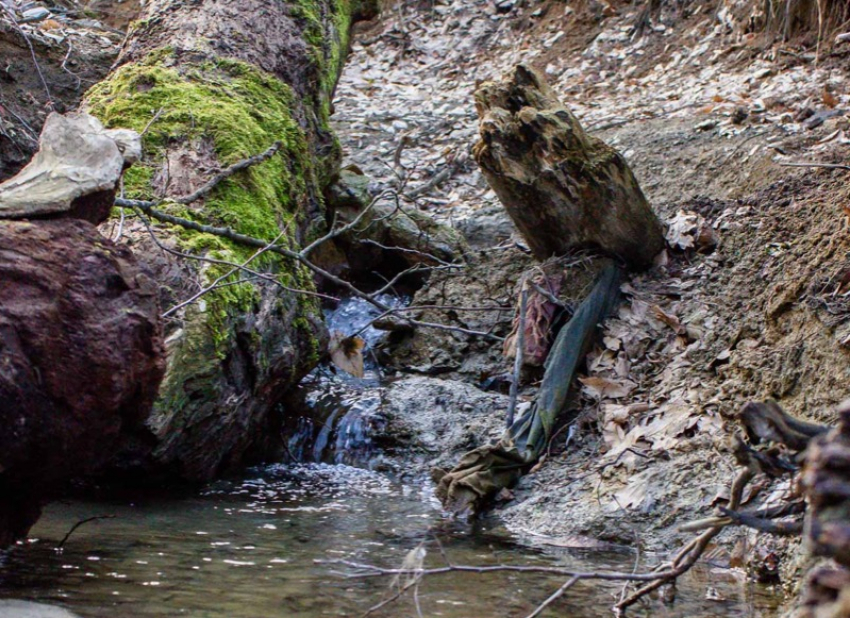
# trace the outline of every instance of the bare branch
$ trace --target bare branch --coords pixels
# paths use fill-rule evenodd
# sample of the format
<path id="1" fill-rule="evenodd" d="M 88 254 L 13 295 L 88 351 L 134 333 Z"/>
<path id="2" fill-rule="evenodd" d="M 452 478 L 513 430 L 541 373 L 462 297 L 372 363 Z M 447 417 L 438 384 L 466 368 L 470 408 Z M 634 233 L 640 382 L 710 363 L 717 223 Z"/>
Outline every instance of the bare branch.
<path id="1" fill-rule="evenodd" d="M 372 208 L 388 195 L 395 195 L 395 191 L 391 190 L 385 190 L 372 199 L 372 201 L 349 223 L 339 228 L 332 230 L 322 237 L 316 240 L 300 251 L 304 256 L 308 256 L 313 250 L 322 244 L 331 240 L 354 229 L 372 209 Z"/>
<path id="2" fill-rule="evenodd" d="M 404 271 L 376 293 L 369 294 L 320 267 L 308 259 L 309 253 L 319 245 L 355 227 L 365 215 L 383 196 L 390 195 L 396 199 L 396 208 L 390 216 L 401 209 L 396 191 L 386 191 L 377 197 L 349 224 L 333 230 L 299 252 L 278 244 L 242 234 L 228 227 L 219 227 L 168 214 L 158 209 L 158 205 L 169 203 L 119 198 L 114 201 L 116 206 L 134 208 L 154 219 L 184 228 L 225 238 L 237 243 L 278 254 L 301 263 L 317 275 L 346 291 L 353 296 L 361 298 L 381 311 L 383 318 L 394 313 L 395 309 L 376 298 L 402 277 L 415 270 Z M 216 185 L 237 172 L 267 159 L 275 154 L 281 146 L 279 141 L 265 152 L 232 165 L 218 174 L 202 187 L 190 195 L 170 201 L 174 203 L 186 204 L 199 199 L 210 192 Z M 498 341 L 504 340 L 493 334 L 449 325 L 413 320 L 405 320 L 406 324 L 482 337 Z M 333 298 L 323 294 L 287 288 L 272 278 L 242 266 L 223 261 L 227 265 L 236 267 L 258 277 L 274 281 L 283 288 L 296 293 L 303 293 L 326 298 Z M 178 252 L 161 244 L 147 223 L 150 234 L 160 247 L 167 251 L 180 256 L 207 261 L 213 260 Z M 457 268 L 457 265 L 446 264 L 438 267 L 426 267 L 417 265 L 416 270 L 435 270 L 443 268 Z"/>
<path id="3" fill-rule="evenodd" d="M 574 576 L 569 579 L 557 590 L 534 610 L 527 618 L 535 618 L 541 614 L 547 607 L 562 596 L 582 578 Z"/>
<path id="4" fill-rule="evenodd" d="M 143 216 L 139 216 L 145 226 L 155 244 L 163 251 L 182 258 L 214 264 L 235 267 L 257 278 L 274 284 L 280 288 L 291 293 L 302 294 L 333 301 L 340 302 L 338 298 L 325 294 L 308 290 L 304 290 L 290 287 L 283 284 L 276 278 L 270 275 L 224 260 L 185 253 L 171 248 L 163 244 L 156 235 L 149 222 Z"/>
<path id="5" fill-rule="evenodd" d="M 223 281 L 246 267 L 253 261 L 268 251 L 283 235 L 286 231 L 282 231 L 274 240 L 265 247 L 257 251 L 241 264 L 235 265 L 226 273 L 220 276 L 208 286 L 202 289 L 198 292 L 188 299 L 174 306 L 161 315 L 164 318 L 195 302 L 208 293 L 220 287 L 219 284 Z"/>
<path id="6" fill-rule="evenodd" d="M 792 162 L 778 164 L 783 167 L 815 168 L 850 170 L 850 165 L 823 163 Z"/>
<path id="7" fill-rule="evenodd" d="M 47 98 L 47 102 L 53 107 L 53 101 L 49 87 L 40 67 L 35 50 L 29 37 L 21 27 L 15 16 L 13 11 L 4 4 L 0 2 L 0 7 L 6 12 L 8 17 L 17 31 L 24 39 L 28 47 L 37 73 L 45 91 Z"/>
<path id="8" fill-rule="evenodd" d="M 523 283 L 521 287 L 518 330 L 515 345 L 516 349 L 512 380 L 510 388 L 510 395 L 509 404 L 506 417 L 506 424 L 509 429 L 513 425 L 517 401 L 519 384 L 523 360 L 523 350 L 525 342 L 525 336 L 526 316 L 528 296 L 528 290 Z"/>
<path id="9" fill-rule="evenodd" d="M 282 142 L 277 141 L 264 152 L 240 161 L 231 165 L 218 173 L 209 181 L 191 194 L 179 198 L 175 198 L 174 201 L 180 204 L 189 204 L 199 200 L 211 192 L 215 187 L 226 179 L 241 171 L 259 163 L 266 161 L 279 151 L 282 146 Z"/>
<path id="10" fill-rule="evenodd" d="M 102 515 L 100 516 L 93 516 L 79 521 L 72 526 L 55 548 L 60 553 L 63 549 L 65 544 L 77 529 L 86 524 L 91 522 L 108 519 L 114 519 L 118 517 L 115 515 Z"/>

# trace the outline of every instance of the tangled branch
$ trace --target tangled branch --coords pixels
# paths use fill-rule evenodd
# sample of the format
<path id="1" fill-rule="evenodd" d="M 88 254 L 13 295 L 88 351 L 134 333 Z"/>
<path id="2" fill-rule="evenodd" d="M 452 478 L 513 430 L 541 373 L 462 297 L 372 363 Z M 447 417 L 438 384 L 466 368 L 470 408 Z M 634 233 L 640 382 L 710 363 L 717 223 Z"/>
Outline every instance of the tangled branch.
<path id="1" fill-rule="evenodd" d="M 207 195 L 218 185 L 238 172 L 265 161 L 279 152 L 282 143 L 277 142 L 264 152 L 235 163 L 218 173 L 208 182 L 194 192 L 182 197 L 158 201 L 117 198 L 114 205 L 123 208 L 131 208 L 150 218 L 186 229 L 218 236 L 242 245 L 258 249 L 257 253 L 244 264 L 240 264 L 185 254 L 166 247 L 156 239 L 151 227 L 145 223 L 158 246 L 177 256 L 224 264 L 231 267 L 230 272 L 186 301 L 168 311 L 165 315 L 171 315 L 180 308 L 198 300 L 205 294 L 219 288 L 224 280 L 238 271 L 248 272 L 252 276 L 277 282 L 275 278 L 247 268 L 247 264 L 261 254 L 271 252 L 298 262 L 326 281 L 367 302 L 382 312 L 373 322 L 386 317 L 400 315 L 401 311 L 388 305 L 379 298 L 382 293 L 388 290 L 403 277 L 416 272 L 427 272 L 439 269 L 460 267 L 455 264 L 450 264 L 430 254 L 412 249 L 389 247 L 383 248 L 414 252 L 435 262 L 439 266 L 426 266 L 418 264 L 398 274 L 377 292 L 368 293 L 317 265 L 310 256 L 319 246 L 349 232 L 356 231 L 367 216 L 381 200 L 398 194 L 393 190 L 386 190 L 378 195 L 350 222 L 341 226 L 332 225 L 329 232 L 298 251 L 278 243 L 283 233 L 270 242 L 240 233 L 229 227 L 214 226 L 169 214 L 159 208 L 170 203 L 185 205 L 198 201 Z M 421 327 L 454 332 L 499 341 L 503 339 L 491 333 L 468 329 L 461 327 L 400 317 L 401 325 L 407 328 Z M 285 288 L 293 293 L 314 295 L 324 298 L 334 298 L 327 295 L 291 288 Z M 397 209 L 387 216 L 393 216 L 400 207 L 397 203 Z"/>

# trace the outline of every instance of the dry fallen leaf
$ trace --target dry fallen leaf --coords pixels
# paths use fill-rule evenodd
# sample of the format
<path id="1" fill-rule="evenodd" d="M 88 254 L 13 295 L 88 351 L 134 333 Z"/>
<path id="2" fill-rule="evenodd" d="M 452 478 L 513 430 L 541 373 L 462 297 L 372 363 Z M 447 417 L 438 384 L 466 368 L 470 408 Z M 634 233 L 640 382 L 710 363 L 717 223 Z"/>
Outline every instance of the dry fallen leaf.
<path id="1" fill-rule="evenodd" d="M 822 98 L 824 105 L 830 108 L 835 108 L 838 104 L 838 99 L 824 86 L 822 94 Z"/>
<path id="2" fill-rule="evenodd" d="M 359 337 L 347 337 L 341 332 L 336 331 L 331 334 L 328 350 L 331 360 L 335 366 L 357 378 L 362 378 L 364 375 L 364 363 L 362 351 L 365 345 L 365 341 Z"/>
<path id="3" fill-rule="evenodd" d="M 674 315 L 666 313 L 660 306 L 654 305 L 652 308 L 654 316 L 659 320 L 671 328 L 677 335 L 681 335 L 685 334 L 685 329 L 678 318 Z"/>
<path id="4" fill-rule="evenodd" d="M 600 377 L 587 377 L 578 379 L 584 386 L 584 390 L 588 395 L 597 399 L 615 399 L 628 396 L 637 385 L 633 382 L 629 380 L 616 381 L 611 379 Z"/>
<path id="5" fill-rule="evenodd" d="M 49 31 L 63 28 L 62 27 L 62 24 L 56 20 L 52 19 L 47 19 L 39 24 L 39 28 L 44 31 Z"/>

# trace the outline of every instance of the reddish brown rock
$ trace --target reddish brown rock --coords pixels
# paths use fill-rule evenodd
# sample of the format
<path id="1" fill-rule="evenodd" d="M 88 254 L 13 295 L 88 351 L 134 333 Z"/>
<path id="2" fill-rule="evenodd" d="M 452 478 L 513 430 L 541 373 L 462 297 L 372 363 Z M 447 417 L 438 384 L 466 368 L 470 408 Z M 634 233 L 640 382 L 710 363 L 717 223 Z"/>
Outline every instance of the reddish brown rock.
<path id="1" fill-rule="evenodd" d="M 0 545 L 26 532 L 51 488 L 75 475 L 95 471 L 112 457 L 118 436 L 139 426 L 149 413 L 164 371 L 164 353 L 155 282 L 139 267 L 130 251 L 103 238 L 92 225 L 79 219 L 34 221 L 0 221 L 0 427 Z"/>

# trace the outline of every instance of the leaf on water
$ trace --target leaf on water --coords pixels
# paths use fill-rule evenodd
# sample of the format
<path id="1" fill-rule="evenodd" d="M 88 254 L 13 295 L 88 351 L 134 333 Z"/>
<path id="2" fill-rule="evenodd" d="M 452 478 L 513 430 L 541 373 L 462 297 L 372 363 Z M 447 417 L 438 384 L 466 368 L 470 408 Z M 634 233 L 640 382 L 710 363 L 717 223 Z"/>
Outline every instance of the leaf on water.
<path id="1" fill-rule="evenodd" d="M 364 361 L 362 352 L 365 346 L 365 341 L 361 338 L 356 336 L 352 337 L 346 337 L 343 333 L 336 331 L 331 334 L 328 350 L 332 363 L 337 367 L 355 377 L 360 378 L 364 377 Z"/>

